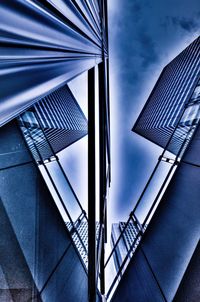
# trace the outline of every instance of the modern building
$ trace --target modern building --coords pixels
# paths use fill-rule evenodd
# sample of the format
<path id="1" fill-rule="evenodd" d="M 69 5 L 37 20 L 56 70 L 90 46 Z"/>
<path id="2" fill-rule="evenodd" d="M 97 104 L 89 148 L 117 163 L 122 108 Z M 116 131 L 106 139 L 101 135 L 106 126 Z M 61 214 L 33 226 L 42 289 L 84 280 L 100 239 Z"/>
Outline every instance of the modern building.
<path id="1" fill-rule="evenodd" d="M 199 198 L 200 192 L 200 160 L 199 156 L 200 140 L 199 110 L 200 38 L 198 38 L 170 63 L 165 67 L 134 127 L 134 131 L 161 146 L 164 150 L 155 168 L 127 222 L 113 227 L 113 249 L 109 258 L 105 261 L 105 244 L 107 240 L 107 214 L 108 191 L 111 179 L 110 141 L 109 73 L 107 5 L 107 0 L 57 1 L 28 0 L 16 1 L 3 0 L 0 4 L 1 26 L 0 70 L 1 74 L 0 107 L 0 265 L 0 301 L 85 302 L 112 301 L 183 302 L 200 300 L 199 282 L 200 278 L 199 260 L 200 208 Z M 82 139 L 88 134 L 88 207 L 84 208 L 69 180 L 60 160 L 59 152 Z M 136 210 L 142 202 L 145 192 L 150 184 L 159 165 L 164 161 L 171 165 L 158 194 L 148 210 L 143 222 L 137 219 Z M 79 101 L 69 88 L 69 83 L 84 73 L 86 77 L 88 114 L 87 119 L 79 105 Z M 105 292 L 105 272 L 112 255 L 118 260 L 116 274 L 109 289 Z M 169 158 L 167 151 L 171 151 L 175 157 Z M 122 253 L 120 249 L 127 252 L 123 261 Z M 120 234 L 116 241 L 116 227 Z M 131 221 L 136 221 L 136 231 Z M 117 245 L 123 239 L 124 246 Z M 97 160 L 99 169 L 95 169 Z M 99 142 L 95 141 L 98 133 Z M 171 176 L 170 184 L 166 186 Z"/>
<path id="2" fill-rule="evenodd" d="M 87 120 L 82 111 L 75 98 L 67 85 L 64 85 L 40 100 L 18 117 L 20 126 L 23 132 L 28 145 L 37 162 L 48 160 L 55 154 L 59 152 L 83 137 L 87 134 Z"/>
<path id="3" fill-rule="evenodd" d="M 120 222 L 118 223 L 114 223 L 112 224 L 111 237 L 111 245 L 112 249 L 114 248 L 114 253 L 113 255 L 116 272 L 118 272 L 123 261 L 127 255 L 130 261 L 131 257 L 139 243 L 141 238 L 140 230 L 138 226 L 132 222 L 129 222 L 127 226 L 125 222 Z M 115 249 L 114 247 L 116 243 L 121 234 L 121 238 L 120 240 L 117 244 Z"/>
<path id="4" fill-rule="evenodd" d="M 163 162 L 170 167 L 154 200 L 150 205 L 145 218 L 140 222 L 143 228 L 146 223 L 149 223 L 137 248 L 122 277 L 111 299 L 112 302 L 127 301 L 183 302 L 200 300 L 200 291 L 199 284 L 200 278 L 199 251 L 200 229 L 200 205 L 199 201 L 200 189 L 199 185 L 200 179 L 200 161 L 199 150 L 200 146 L 199 101 L 200 59 L 200 39 L 199 37 L 165 67 L 133 128 L 135 132 L 162 147 L 163 151 L 143 191 L 130 216 L 137 215 L 137 210 L 142 204 L 143 198 L 151 185 L 155 180 L 156 172 Z M 114 281 L 107 295 L 109 296 L 114 285 Z"/>
<path id="5" fill-rule="evenodd" d="M 104 283 L 104 247 L 106 240 L 106 211 L 107 193 L 110 183 L 110 171 L 109 88 L 109 72 L 107 17 L 107 0 L 89 1 L 49 1 L 1 1 L 0 6 L 1 21 L 0 54 L 1 87 L 0 94 L 0 217 L 1 224 L 0 239 L 0 301 L 57 301 L 100 301 L 105 294 Z M 59 152 L 80 140 L 88 134 L 88 206 L 84 209 L 66 174 L 59 157 Z M 69 82 L 86 73 L 86 79 L 88 115 L 86 119 L 75 96 L 69 88 Z M 88 248 L 85 248 L 82 229 L 77 223 L 81 219 L 87 224 L 88 234 L 86 239 Z M 87 268 L 80 253 L 83 248 L 87 255 L 88 266 Z M 66 226 L 66 221 L 73 226 L 73 233 Z M 98 159 L 99 165 L 99 174 L 95 168 L 95 163 Z M 100 196 L 97 196 L 95 189 L 98 183 Z M 99 144 L 94 140 L 98 130 Z M 81 246 L 81 251 L 75 242 L 77 238 Z M 98 144 L 100 158 L 96 158 Z M 96 241 L 97 229 L 99 233 L 98 245 Z M 94 120 L 98 116 L 99 128 Z M 98 227 L 95 221 L 99 221 Z"/>
<path id="6" fill-rule="evenodd" d="M 196 123 L 199 117 L 200 116 L 196 116 L 198 110 L 199 80 L 200 50 L 200 39 L 199 37 L 185 49 L 166 66 L 164 68 L 146 103 L 137 120 L 133 128 L 133 131 L 162 147 L 176 154 L 184 140 L 188 129 L 186 126 L 190 126 L 191 123 Z M 176 133 L 172 133 L 176 130 Z"/>
<path id="7" fill-rule="evenodd" d="M 83 214 L 74 225 L 70 222 L 66 222 L 66 225 L 68 229 L 69 230 L 73 240 L 82 258 L 84 263 L 85 263 L 86 267 L 88 267 L 88 222 L 83 218 L 85 218 Z M 99 243 L 100 230 L 100 226 L 99 222 L 96 222 L 96 243 L 97 247 Z M 77 233 L 76 231 L 77 229 Z"/>

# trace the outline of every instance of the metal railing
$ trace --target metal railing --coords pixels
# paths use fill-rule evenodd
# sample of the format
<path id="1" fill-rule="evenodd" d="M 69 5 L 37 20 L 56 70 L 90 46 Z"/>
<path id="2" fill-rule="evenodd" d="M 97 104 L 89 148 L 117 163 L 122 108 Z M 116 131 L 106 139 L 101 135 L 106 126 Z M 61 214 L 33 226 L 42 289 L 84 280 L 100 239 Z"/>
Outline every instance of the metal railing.
<path id="1" fill-rule="evenodd" d="M 199 102 L 191 101 L 196 105 L 198 102 L 199 106 L 196 116 L 192 116 L 196 123 L 193 124 L 191 120 L 191 125 L 185 127 L 185 131 L 183 131 L 182 136 L 182 143 L 181 143 L 174 159 L 170 158 L 165 155 L 172 141 L 177 134 L 176 132 L 180 130 L 178 129 L 183 126 L 179 124 L 183 116 L 185 111 L 191 104 L 190 102 L 186 105 L 180 117 L 179 121 L 172 134 L 165 148 L 162 153 L 159 157 L 157 162 L 144 188 L 135 205 L 133 210 L 130 214 L 128 219 L 124 227 L 115 243 L 109 256 L 105 264 L 105 270 L 108 265 L 113 259 L 115 253 L 131 221 L 138 226 L 138 233 L 130 246 L 128 251 L 119 268 L 106 294 L 106 299 L 109 300 L 111 295 L 117 287 L 117 282 L 123 274 L 125 268 L 128 264 L 128 260 L 132 257 L 137 249 L 140 245 L 143 235 L 158 205 L 158 203 L 162 197 L 165 191 L 168 182 L 172 176 L 181 160 L 190 141 L 194 134 L 198 124 L 199 124 L 200 108 Z M 155 176 L 159 166 L 161 162 L 165 162 L 171 165 L 167 174 L 162 183 L 160 188 L 153 201 L 142 223 L 140 223 L 135 214 L 137 210 L 141 204 L 145 194 Z M 156 282 L 164 300 L 167 301 L 158 282 L 156 278 Z M 138 239 L 140 239 L 139 245 L 135 245 Z M 155 276 L 153 273 L 154 278 L 155 280 Z"/>
<path id="2" fill-rule="evenodd" d="M 32 136 L 32 128 L 24 121 L 23 114 L 19 116 L 18 121 L 26 142 L 38 167 L 41 165 L 44 167 L 45 171 L 58 198 L 61 204 L 63 209 L 69 220 L 69 223 L 67 227 L 70 233 L 73 228 L 73 233 L 75 233 L 86 255 L 88 255 L 88 251 L 83 240 L 80 235 L 78 231 L 78 221 L 85 219 L 86 223 L 88 223 L 88 219 L 86 213 L 76 195 L 73 189 L 59 160 L 58 156 L 54 153 L 53 149 L 47 139 L 44 132 L 42 130 L 39 119 L 34 111 L 31 112 L 34 114 L 40 128 L 39 127 L 40 135 L 42 132 L 42 139 L 45 140 L 45 144 L 50 151 L 51 149 L 51 156 L 48 158 L 44 158 L 41 154 L 40 150 L 38 147 L 38 141 L 36 141 L 36 135 Z M 56 184 L 47 166 L 47 165 L 53 161 L 56 161 L 61 172 L 64 177 L 66 184 L 70 189 L 73 195 L 74 199 L 79 207 L 81 212 L 77 219 L 74 222 L 71 215 L 65 204 Z M 87 266 L 84 260 L 80 254 L 83 264 L 87 271 Z M 74 241 L 73 235 L 71 236 L 73 241 Z M 79 253 L 79 255 L 81 251 L 77 249 Z M 55 196 L 53 196 L 55 201 Z M 61 215 L 62 217 L 62 212 Z"/>

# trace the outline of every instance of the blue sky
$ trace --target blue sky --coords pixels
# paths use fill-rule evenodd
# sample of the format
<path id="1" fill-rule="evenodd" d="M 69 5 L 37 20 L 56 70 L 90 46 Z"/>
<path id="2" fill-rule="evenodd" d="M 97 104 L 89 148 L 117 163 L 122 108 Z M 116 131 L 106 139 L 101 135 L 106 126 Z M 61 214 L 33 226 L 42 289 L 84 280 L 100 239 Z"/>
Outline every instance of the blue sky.
<path id="1" fill-rule="evenodd" d="M 200 2 L 196 0 L 171 0 L 167 1 L 161 0 L 122 0 L 108 0 L 109 12 L 110 61 L 111 87 L 111 120 L 112 142 L 112 185 L 110 195 L 110 215 L 115 220 L 126 220 L 145 184 L 157 160 L 158 155 L 161 153 L 161 149 L 131 131 L 133 125 L 148 97 L 163 67 L 200 34 Z"/>
<path id="2" fill-rule="evenodd" d="M 108 209 L 109 221 L 125 221 L 137 200 L 162 150 L 157 146 L 131 131 L 133 125 L 164 66 L 197 37 L 200 33 L 200 3 L 196 0 L 151 0 L 108 0 L 109 16 L 110 69 L 111 121 L 111 135 L 112 179 Z M 87 137 L 65 151 L 65 155 L 62 159 L 70 180 L 81 202 L 87 207 Z M 85 89 L 87 82 L 87 77 L 83 74 L 69 84 L 83 110 L 87 108 L 87 93 Z"/>

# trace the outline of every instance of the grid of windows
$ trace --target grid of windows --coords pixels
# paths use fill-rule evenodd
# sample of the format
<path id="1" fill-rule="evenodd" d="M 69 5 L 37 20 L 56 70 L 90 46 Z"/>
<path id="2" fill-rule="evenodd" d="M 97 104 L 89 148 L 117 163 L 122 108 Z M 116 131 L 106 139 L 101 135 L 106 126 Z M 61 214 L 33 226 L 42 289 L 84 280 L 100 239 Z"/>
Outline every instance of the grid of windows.
<path id="1" fill-rule="evenodd" d="M 198 85 L 200 68 L 200 37 L 199 37 L 192 43 L 164 68 L 155 86 L 146 103 L 133 128 L 134 131 L 157 144 L 164 148 L 167 146 L 171 136 L 175 129 L 186 106 L 192 97 L 193 98 L 199 97 L 199 88 L 194 89 Z M 179 129 L 175 134 L 173 140 L 167 148 L 170 151 L 176 154 L 185 137 L 183 135 L 183 129 Z"/>
<path id="2" fill-rule="evenodd" d="M 129 259 L 131 259 L 132 254 L 136 249 L 141 239 L 141 237 L 139 234 L 140 231 L 138 226 L 131 222 L 130 221 L 126 227 L 126 222 L 118 222 L 120 223 L 116 223 L 112 224 L 111 241 L 111 246 L 114 247 L 120 235 L 121 234 L 122 234 L 121 238 L 115 248 L 113 256 L 115 267 L 117 272 L 118 272 L 123 261 L 127 255 L 130 250 L 133 252 L 129 255 Z M 135 241 L 136 237 L 138 237 L 137 240 L 136 239 Z"/>
<path id="3" fill-rule="evenodd" d="M 69 88 L 65 85 L 43 98 L 19 118 L 20 124 L 23 129 L 27 142 L 36 160 L 39 161 L 38 150 L 43 160 L 49 159 L 53 154 L 58 152 L 80 139 L 87 134 L 87 121 L 82 111 Z"/>
<path id="4" fill-rule="evenodd" d="M 76 224 L 75 222 L 74 227 L 73 229 L 72 224 L 71 222 L 66 222 L 66 225 L 68 229 L 71 233 L 72 234 L 72 238 L 81 256 L 84 263 L 85 263 L 86 267 L 88 266 L 88 222 L 86 221 L 82 221 Z M 99 233 L 100 229 L 100 223 L 98 222 L 96 222 L 96 244 L 98 244 Z M 79 236 L 77 234 L 78 232 Z"/>
<path id="5" fill-rule="evenodd" d="M 123 239 L 126 246 L 127 252 L 129 251 L 133 244 L 135 239 L 137 236 L 139 232 L 138 226 L 137 228 L 133 223 L 129 223 L 126 228 L 123 234 Z M 125 227 L 126 223 L 124 222 L 120 222 L 119 225 L 120 231 L 122 232 Z M 139 237 L 135 243 L 133 247 L 133 251 L 134 251 L 139 243 L 141 238 Z"/>

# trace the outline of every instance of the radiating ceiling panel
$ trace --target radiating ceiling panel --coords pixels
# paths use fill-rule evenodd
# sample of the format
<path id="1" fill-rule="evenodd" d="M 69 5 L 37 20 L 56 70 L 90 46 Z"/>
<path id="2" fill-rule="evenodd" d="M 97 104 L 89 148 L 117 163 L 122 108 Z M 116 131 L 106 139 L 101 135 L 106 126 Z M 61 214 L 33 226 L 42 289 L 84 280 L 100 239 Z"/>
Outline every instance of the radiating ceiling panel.
<path id="1" fill-rule="evenodd" d="M 55 0 L 42 1 L 38 0 L 2 0 L 0 3 L 0 13 L 1 17 L 0 24 L 0 73 L 1 79 L 0 102 L 0 125 L 5 123 L 33 104 L 37 100 L 83 72 L 98 64 L 102 59 L 102 44 L 102 37 L 105 36 L 101 28 L 100 15 L 101 17 L 98 1 L 74 0 L 71 1 Z M 108 53 L 104 47 L 105 55 Z"/>

